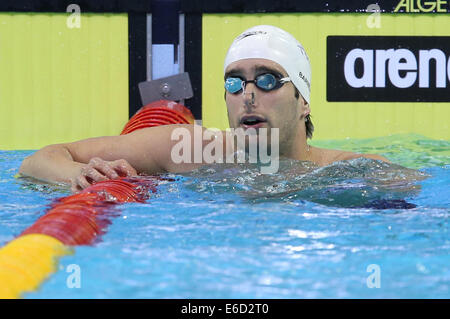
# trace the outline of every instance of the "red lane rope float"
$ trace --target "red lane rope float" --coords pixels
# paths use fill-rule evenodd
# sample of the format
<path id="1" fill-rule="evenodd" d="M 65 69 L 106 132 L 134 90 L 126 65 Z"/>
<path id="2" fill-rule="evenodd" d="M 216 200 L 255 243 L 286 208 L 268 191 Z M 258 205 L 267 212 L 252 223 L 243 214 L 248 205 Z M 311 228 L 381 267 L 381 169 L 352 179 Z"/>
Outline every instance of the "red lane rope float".
<path id="1" fill-rule="evenodd" d="M 149 104 L 141 108 L 129 121 L 125 126 L 121 134 L 127 134 L 141 128 L 161 125 L 176 124 L 194 124 L 194 118 L 189 109 L 180 104 L 171 101 L 161 100 Z"/>
<path id="2" fill-rule="evenodd" d="M 35 290 L 39 285 L 51 272 L 55 271 L 54 259 L 69 253 L 65 246 L 91 245 L 104 233 L 107 226 L 111 224 L 110 218 L 119 215 L 116 208 L 118 204 L 131 202 L 143 203 L 150 197 L 150 193 L 155 192 L 159 181 L 169 179 L 154 176 L 150 177 L 122 178 L 98 182 L 76 194 L 54 200 L 51 204 L 49 210 L 31 226 L 25 230 L 15 239 L 0 249 L 0 298 L 18 298 L 25 292 Z M 171 101 L 161 100 L 142 107 L 130 120 L 124 128 L 121 134 L 127 134 L 139 129 L 161 125 L 178 124 L 194 124 L 194 118 L 191 112 L 182 105 Z"/>
<path id="3" fill-rule="evenodd" d="M 180 112 L 162 107 L 154 106 L 150 107 L 150 105 L 147 110 L 134 116 L 135 120 L 144 118 L 150 114 L 155 115 L 165 115 L 174 118 L 178 120 L 178 123 L 189 122 L 189 124 L 191 120 L 189 116 L 184 115 Z"/>
<path id="4" fill-rule="evenodd" d="M 85 189 L 81 192 L 55 201 L 48 212 L 37 220 L 33 225 L 24 231 L 21 235 L 34 234 L 43 234 L 56 238 L 64 244 L 72 246 L 77 245 L 88 245 L 93 244 L 97 237 L 105 232 L 104 228 L 110 224 L 108 217 L 115 204 L 130 202 L 144 202 L 148 197 L 149 191 L 156 191 L 156 183 L 150 180 L 134 179 L 129 178 L 128 181 L 122 179 L 116 180 L 111 180 L 99 182 Z"/>
<path id="5" fill-rule="evenodd" d="M 160 100 L 148 104 L 144 106 L 139 110 L 138 110 L 134 116 L 138 116 L 142 113 L 144 113 L 150 108 L 154 109 L 158 109 L 166 111 L 174 111 L 177 113 L 175 114 L 180 114 L 184 117 L 189 121 L 194 121 L 194 118 L 190 110 L 181 104 L 177 103 L 173 101 L 165 100 Z"/>
<path id="6" fill-rule="evenodd" d="M 193 118 L 187 119 L 181 113 L 174 110 L 168 109 L 164 110 L 163 108 L 159 107 L 148 106 L 142 113 L 138 114 L 129 121 L 127 125 L 123 128 L 122 134 L 130 133 L 135 130 L 134 126 L 141 124 L 145 124 L 153 126 L 155 124 L 159 125 L 176 124 L 193 124 Z"/>

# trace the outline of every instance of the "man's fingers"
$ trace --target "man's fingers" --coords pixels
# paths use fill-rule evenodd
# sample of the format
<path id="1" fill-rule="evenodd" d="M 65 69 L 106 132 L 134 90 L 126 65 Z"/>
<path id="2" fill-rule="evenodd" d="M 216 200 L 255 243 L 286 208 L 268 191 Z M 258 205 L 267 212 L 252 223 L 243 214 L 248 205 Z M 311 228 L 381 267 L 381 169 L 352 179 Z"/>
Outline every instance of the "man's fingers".
<path id="1" fill-rule="evenodd" d="M 137 175 L 137 171 L 125 160 L 117 160 L 112 163 L 114 167 L 114 169 L 119 171 L 126 176 L 135 176 Z"/>
<path id="2" fill-rule="evenodd" d="M 82 190 L 81 189 L 81 188 L 77 183 L 76 179 L 71 179 L 71 189 L 72 193 L 77 193 Z"/>
<path id="3" fill-rule="evenodd" d="M 100 169 L 103 173 L 106 176 L 110 179 L 116 179 L 120 177 L 117 173 L 110 165 L 106 164 L 105 165 L 100 168 Z"/>
<path id="4" fill-rule="evenodd" d="M 120 177 L 119 175 L 126 176 L 133 176 L 137 175 L 136 170 L 125 160 L 119 160 L 111 162 L 105 161 L 100 158 L 96 157 L 91 159 L 87 165 L 82 168 L 79 176 L 71 180 L 71 190 L 73 193 L 77 193 L 86 188 L 90 187 L 93 183 L 110 179 L 116 179 Z"/>
<path id="5" fill-rule="evenodd" d="M 96 182 L 101 181 L 108 180 L 108 177 L 107 177 L 99 172 L 98 170 L 94 168 L 89 168 L 91 169 L 88 169 L 85 175 L 86 176 L 90 178 L 94 181 Z"/>
<path id="6" fill-rule="evenodd" d="M 116 179 L 120 177 L 118 171 L 123 176 L 136 176 L 137 172 L 127 161 L 123 160 L 118 160 L 113 162 L 99 161 L 95 160 L 90 162 L 88 165 L 83 168 L 80 175 L 74 179 L 71 180 L 71 190 L 73 193 L 77 193 L 84 189 L 89 187 L 95 182 L 104 181 L 110 179 Z"/>
<path id="7" fill-rule="evenodd" d="M 103 160 L 99 158 L 93 158 L 88 165 L 94 168 L 109 179 L 115 179 L 119 178 L 119 176 L 115 170 L 111 167 L 111 163 Z"/>
<path id="8" fill-rule="evenodd" d="M 81 175 L 77 177 L 76 182 L 78 186 L 82 189 L 84 189 L 92 185 L 87 181 L 87 180 L 85 176 Z"/>

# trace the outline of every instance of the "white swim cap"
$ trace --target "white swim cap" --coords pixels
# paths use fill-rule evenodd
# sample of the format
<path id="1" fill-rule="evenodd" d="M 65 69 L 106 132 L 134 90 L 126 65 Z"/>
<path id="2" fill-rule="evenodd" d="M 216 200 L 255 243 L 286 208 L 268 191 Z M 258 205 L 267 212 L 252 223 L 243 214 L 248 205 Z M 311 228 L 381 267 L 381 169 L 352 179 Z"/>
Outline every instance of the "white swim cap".
<path id="1" fill-rule="evenodd" d="M 279 28 L 268 25 L 259 25 L 246 30 L 235 39 L 229 49 L 226 56 L 224 66 L 224 73 L 229 64 L 239 60 L 251 58 L 258 58 L 267 59 L 275 62 L 282 66 L 288 74 L 292 82 L 299 91 L 308 104 L 310 100 L 311 69 L 309 59 L 302 45 L 289 33 Z"/>

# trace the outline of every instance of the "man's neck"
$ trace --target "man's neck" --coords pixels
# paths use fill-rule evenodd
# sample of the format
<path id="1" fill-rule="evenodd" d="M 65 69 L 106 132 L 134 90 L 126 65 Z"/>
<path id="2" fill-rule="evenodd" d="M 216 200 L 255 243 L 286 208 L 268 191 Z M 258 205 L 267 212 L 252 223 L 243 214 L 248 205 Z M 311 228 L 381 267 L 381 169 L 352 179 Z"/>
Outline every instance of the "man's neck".
<path id="1" fill-rule="evenodd" d="M 312 147 L 308 146 L 305 132 L 299 131 L 296 137 L 284 150 L 280 150 L 280 154 L 281 156 L 297 160 L 306 161 L 313 161 Z"/>

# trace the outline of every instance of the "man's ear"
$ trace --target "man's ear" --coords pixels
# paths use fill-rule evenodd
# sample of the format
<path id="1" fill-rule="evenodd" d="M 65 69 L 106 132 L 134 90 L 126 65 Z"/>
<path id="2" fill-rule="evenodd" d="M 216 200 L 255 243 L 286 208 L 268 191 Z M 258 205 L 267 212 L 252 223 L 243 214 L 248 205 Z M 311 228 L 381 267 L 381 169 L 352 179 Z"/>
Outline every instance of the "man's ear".
<path id="1" fill-rule="evenodd" d="M 310 113 L 311 112 L 310 108 L 309 103 L 308 103 L 302 98 L 298 100 L 301 100 L 302 107 L 301 108 L 301 114 L 300 119 L 302 119 L 306 120 L 306 118 Z"/>

